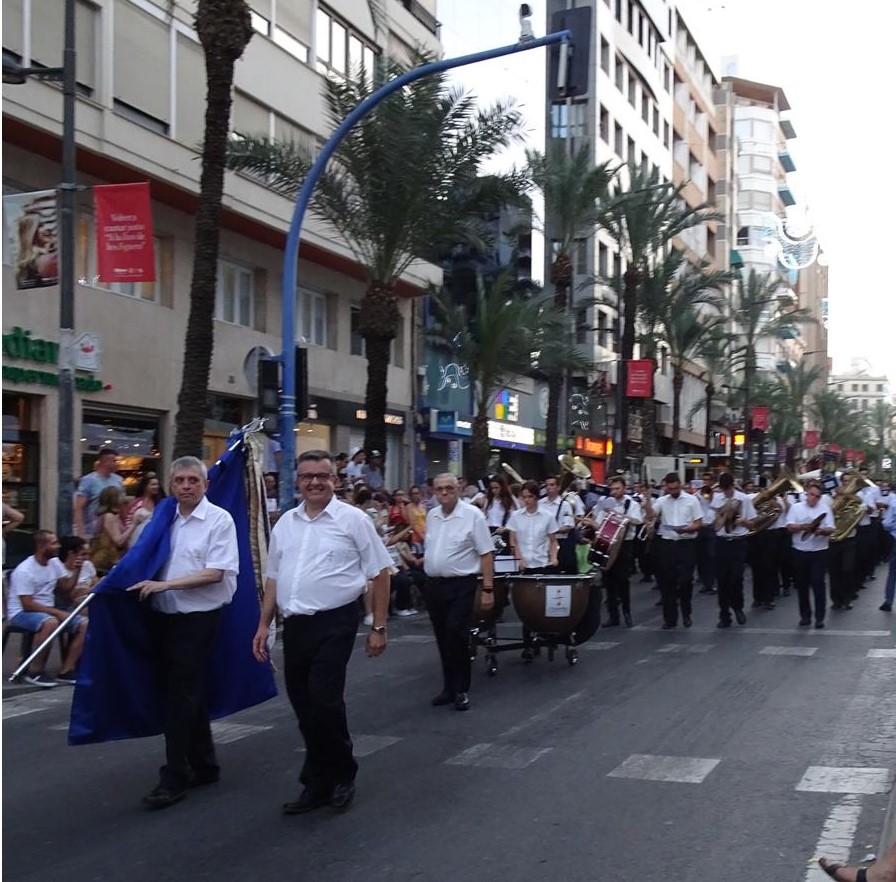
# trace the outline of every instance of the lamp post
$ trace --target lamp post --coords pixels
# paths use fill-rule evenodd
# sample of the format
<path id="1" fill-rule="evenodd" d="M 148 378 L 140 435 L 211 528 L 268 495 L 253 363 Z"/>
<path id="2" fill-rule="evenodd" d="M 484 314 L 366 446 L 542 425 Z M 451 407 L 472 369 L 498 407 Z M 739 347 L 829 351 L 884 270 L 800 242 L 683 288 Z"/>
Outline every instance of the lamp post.
<path id="1" fill-rule="evenodd" d="M 3 61 L 3 84 L 19 85 L 26 83 L 29 77 L 61 81 L 63 94 L 62 147 L 62 182 L 59 186 L 60 196 L 60 262 L 59 361 L 57 464 L 58 485 L 57 489 L 56 528 L 58 536 L 72 533 L 74 476 L 74 451 L 73 447 L 75 378 L 74 373 L 75 194 L 77 190 L 76 177 L 75 112 L 76 72 L 75 29 L 75 0 L 64 0 L 64 39 L 62 64 L 60 68 L 26 67 Z"/>

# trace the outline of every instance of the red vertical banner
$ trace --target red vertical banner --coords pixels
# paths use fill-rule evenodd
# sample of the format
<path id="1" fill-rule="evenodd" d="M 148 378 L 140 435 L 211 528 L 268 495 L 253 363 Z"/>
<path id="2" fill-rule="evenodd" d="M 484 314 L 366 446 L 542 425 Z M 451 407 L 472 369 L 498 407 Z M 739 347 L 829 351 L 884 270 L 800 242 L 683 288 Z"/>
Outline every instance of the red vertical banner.
<path id="1" fill-rule="evenodd" d="M 811 449 L 817 447 L 819 443 L 819 430 L 810 429 L 805 431 L 803 447 Z"/>
<path id="2" fill-rule="evenodd" d="M 849 448 L 844 451 L 844 457 L 848 464 L 854 463 L 856 458 L 856 450 Z"/>
<path id="3" fill-rule="evenodd" d="M 752 428 L 767 432 L 769 427 L 769 408 L 765 406 L 752 407 Z"/>
<path id="4" fill-rule="evenodd" d="M 97 272 L 99 280 L 105 282 L 155 282 L 155 263 L 150 188 L 147 182 L 129 184 L 103 185 L 93 187 L 96 225 L 97 259 Z"/>
<path id="5" fill-rule="evenodd" d="M 628 360 L 627 367 L 626 398 L 653 398 L 653 383 L 654 363 L 653 359 Z"/>
<path id="6" fill-rule="evenodd" d="M 855 451 L 856 455 L 856 462 L 860 463 L 860 464 L 865 462 L 866 456 L 865 451 L 861 450 Z"/>

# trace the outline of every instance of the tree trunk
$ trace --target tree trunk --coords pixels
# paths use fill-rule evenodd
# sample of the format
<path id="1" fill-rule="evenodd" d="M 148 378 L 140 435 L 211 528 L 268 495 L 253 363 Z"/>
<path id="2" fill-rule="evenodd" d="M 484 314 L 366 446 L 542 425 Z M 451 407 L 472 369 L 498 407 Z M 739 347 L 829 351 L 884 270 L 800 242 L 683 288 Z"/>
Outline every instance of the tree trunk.
<path id="1" fill-rule="evenodd" d="M 755 350 L 751 348 L 747 353 L 747 357 L 745 362 L 744 379 L 744 455 L 743 480 L 752 480 L 751 462 L 752 454 L 752 405 L 751 396 L 756 367 L 756 359 Z"/>
<path id="2" fill-rule="evenodd" d="M 201 457 L 214 339 L 214 319 L 221 206 L 223 197 L 226 153 L 232 99 L 231 94 L 235 62 L 242 54 L 252 35 L 250 12 L 243 0 L 200 0 L 194 21 L 204 50 L 207 85 L 199 200 L 194 224 L 194 249 L 190 296 L 190 309 L 184 345 L 184 359 L 175 425 L 174 456 L 192 455 Z"/>
<path id="3" fill-rule="evenodd" d="M 466 473 L 474 482 L 485 477 L 489 468 L 490 452 L 490 441 L 488 431 L 488 402 L 477 404 L 477 411 L 473 421 L 469 466 Z"/>
<path id="4" fill-rule="evenodd" d="M 387 400 L 387 378 L 391 341 L 395 337 L 400 317 L 396 296 L 391 286 L 375 283 L 369 286 L 362 301 L 359 319 L 359 330 L 365 341 L 367 363 L 367 381 L 365 397 L 366 420 L 365 425 L 365 448 L 369 450 L 376 449 L 381 451 L 385 462 L 387 447 L 385 416 Z"/>
<path id="5" fill-rule="evenodd" d="M 543 462 L 545 476 L 556 475 L 558 467 L 559 404 L 563 386 L 563 375 L 553 371 L 548 377 L 548 407 L 546 416 L 545 439 Z"/>
<path id="6" fill-rule="evenodd" d="M 633 357 L 634 350 L 637 310 L 637 291 L 641 278 L 641 273 L 636 267 L 629 266 L 623 276 L 624 285 L 623 302 L 623 323 L 620 359 L 616 378 L 622 389 L 620 413 L 618 417 L 620 430 L 620 448 L 617 452 L 617 467 L 627 469 L 630 400 L 625 394 L 627 381 L 627 364 Z"/>
<path id="7" fill-rule="evenodd" d="M 706 426 L 705 431 L 705 450 L 707 457 L 707 466 L 711 465 L 709 458 L 711 452 L 712 442 L 712 428 L 711 415 L 715 389 L 712 382 L 706 383 L 705 392 Z"/>
<path id="8" fill-rule="evenodd" d="M 676 366 L 673 370 L 673 385 L 672 428 L 671 451 L 671 455 L 675 457 L 679 456 L 680 452 L 681 395 L 684 379 L 683 371 Z"/>

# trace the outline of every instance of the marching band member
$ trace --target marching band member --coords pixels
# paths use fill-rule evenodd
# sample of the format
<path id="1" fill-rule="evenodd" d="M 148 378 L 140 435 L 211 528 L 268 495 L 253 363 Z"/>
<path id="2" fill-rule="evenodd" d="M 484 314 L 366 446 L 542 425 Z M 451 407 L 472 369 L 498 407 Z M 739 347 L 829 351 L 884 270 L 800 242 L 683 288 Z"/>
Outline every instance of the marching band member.
<path id="1" fill-rule="evenodd" d="M 716 532 L 713 528 L 712 523 L 713 514 L 711 510 L 711 505 L 715 489 L 715 475 L 710 470 L 702 475 L 703 485 L 698 491 L 697 498 L 701 505 L 703 517 L 703 525 L 698 533 L 697 542 L 697 572 L 702 584 L 699 593 L 704 594 L 711 594 L 716 593 Z"/>
<path id="2" fill-rule="evenodd" d="M 633 550 L 635 559 L 641 575 L 640 583 L 648 583 L 653 581 L 652 548 L 653 542 L 649 537 L 639 540 Z M 645 482 L 637 482 L 631 498 L 641 506 L 643 518 L 646 523 L 652 521 L 652 495 L 650 485 Z"/>
<path id="3" fill-rule="evenodd" d="M 816 628 L 823 628 L 826 608 L 825 578 L 829 538 L 835 528 L 835 518 L 829 504 L 822 502 L 822 486 L 814 481 L 807 484 L 805 491 L 805 500 L 791 506 L 787 522 L 793 545 L 794 573 L 800 608 L 800 626 L 809 626 L 812 620 L 812 605 L 810 601 L 810 587 L 813 595 Z"/>
<path id="4" fill-rule="evenodd" d="M 716 539 L 716 570 L 720 616 L 717 628 L 730 628 L 732 611 L 739 625 L 747 623 L 744 608 L 743 579 L 747 549 L 747 536 L 756 512 L 751 499 L 744 493 L 735 489 L 732 475 L 724 471 L 719 477 L 718 490 L 713 496 L 710 505 L 712 524 Z"/>
<path id="5" fill-rule="evenodd" d="M 523 484 L 520 496 L 524 507 L 513 512 L 508 522 L 511 548 L 522 572 L 544 572 L 547 567 L 556 567 L 558 550 L 557 536 L 558 526 L 553 517 L 543 508 L 539 506 L 539 487 L 536 481 L 527 481 Z"/>
<path id="6" fill-rule="evenodd" d="M 601 513 L 603 518 L 612 513 L 625 517 L 629 521 L 620 550 L 612 566 L 603 572 L 603 584 L 606 591 L 606 602 L 609 619 L 604 627 L 611 627 L 620 625 L 619 610 L 620 604 L 626 627 L 633 627 L 630 605 L 630 591 L 629 578 L 632 570 L 634 546 L 638 530 L 644 519 L 641 507 L 635 499 L 625 493 L 626 485 L 623 477 L 613 477 L 610 482 L 610 496 L 602 500 L 595 506 L 594 514 Z M 595 519 L 595 527 L 598 531 L 602 521 Z"/>
<path id="7" fill-rule="evenodd" d="M 584 516 L 584 507 L 576 494 L 568 493 L 560 494 L 560 480 L 555 476 L 548 476 L 544 483 L 545 495 L 540 501 L 539 506 L 553 518 L 557 527 L 556 531 L 559 544 L 558 562 L 561 572 L 571 574 L 578 573 L 578 563 L 576 552 L 577 532 L 575 528 L 577 516 Z"/>
<path id="8" fill-rule="evenodd" d="M 657 577 L 662 596 L 664 623 L 662 627 L 665 631 L 676 627 L 680 608 L 683 625 L 687 628 L 691 626 L 693 580 L 696 561 L 696 536 L 703 522 L 700 505 L 696 497 L 682 493 L 681 479 L 677 473 L 671 471 L 664 479 L 666 494 L 655 501 L 653 507 L 659 526 L 655 533 L 659 540 L 657 551 Z"/>

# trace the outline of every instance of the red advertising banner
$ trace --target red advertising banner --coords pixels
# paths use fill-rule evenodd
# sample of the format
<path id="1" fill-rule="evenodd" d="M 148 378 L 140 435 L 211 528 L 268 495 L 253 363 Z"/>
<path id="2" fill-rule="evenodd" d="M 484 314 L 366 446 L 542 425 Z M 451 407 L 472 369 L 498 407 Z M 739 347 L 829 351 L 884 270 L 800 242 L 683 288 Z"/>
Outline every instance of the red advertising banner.
<path id="1" fill-rule="evenodd" d="M 827 449 L 829 453 L 840 454 L 842 449 L 841 445 L 833 443 L 827 445 Z"/>
<path id="2" fill-rule="evenodd" d="M 854 462 L 856 457 L 856 450 L 849 448 L 844 451 L 844 457 L 848 463 Z"/>
<path id="3" fill-rule="evenodd" d="M 818 446 L 819 442 L 819 430 L 806 430 L 804 434 L 804 441 L 803 446 L 806 448 L 814 448 Z"/>
<path id="4" fill-rule="evenodd" d="M 864 463 L 866 456 L 865 451 L 861 450 L 856 450 L 856 462 L 860 463 Z"/>
<path id="5" fill-rule="evenodd" d="M 654 363 L 653 359 L 628 360 L 627 370 L 626 397 L 635 398 L 653 398 L 653 383 Z"/>
<path id="6" fill-rule="evenodd" d="M 767 432 L 769 427 L 769 408 L 766 406 L 757 406 L 752 408 L 752 428 Z"/>
<path id="7" fill-rule="evenodd" d="M 96 224 L 97 258 L 97 272 L 99 280 L 105 282 L 155 282 L 155 262 L 150 194 L 150 188 L 147 182 L 128 184 L 104 185 L 93 187 Z"/>

